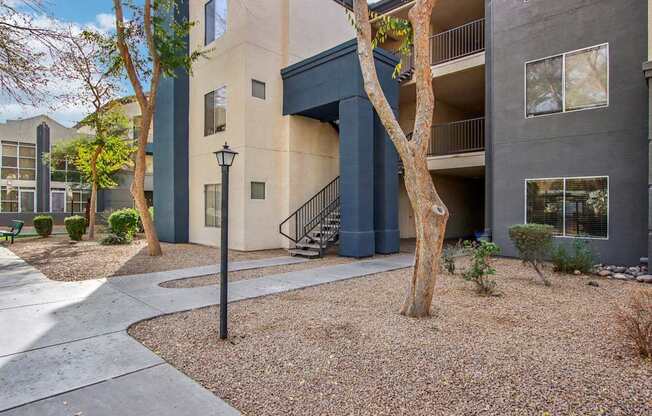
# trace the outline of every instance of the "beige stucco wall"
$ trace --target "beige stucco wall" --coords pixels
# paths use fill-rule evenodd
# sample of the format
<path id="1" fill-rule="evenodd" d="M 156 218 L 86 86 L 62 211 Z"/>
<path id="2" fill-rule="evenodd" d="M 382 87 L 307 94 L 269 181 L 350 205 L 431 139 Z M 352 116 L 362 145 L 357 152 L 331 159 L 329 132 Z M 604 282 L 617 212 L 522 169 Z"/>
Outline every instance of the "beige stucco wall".
<path id="1" fill-rule="evenodd" d="M 278 232 L 278 225 L 289 213 L 337 175 L 338 166 L 337 135 L 331 126 L 301 117 L 282 116 L 282 80 L 279 71 L 287 65 L 301 60 L 353 37 L 354 33 L 341 7 L 334 2 L 318 0 L 249 0 L 245 3 L 238 0 L 228 0 L 227 33 L 206 47 L 210 50 L 208 59 L 201 59 L 194 68 L 190 83 L 189 187 L 190 225 L 190 242 L 219 245 L 219 229 L 204 226 L 204 185 L 222 182 L 213 153 L 226 142 L 239 153 L 230 173 L 230 247 L 240 250 L 255 250 L 287 246 L 287 242 Z M 204 95 L 222 86 L 227 85 L 227 126 L 225 131 L 204 137 Z M 204 31 L 203 2 L 191 2 L 190 18 L 197 22 L 191 33 L 190 44 L 192 48 L 203 48 Z M 266 200 L 250 200 L 250 185 L 251 181 L 266 182 Z M 266 100 L 251 97 L 251 79 L 264 82 L 266 86 Z"/>

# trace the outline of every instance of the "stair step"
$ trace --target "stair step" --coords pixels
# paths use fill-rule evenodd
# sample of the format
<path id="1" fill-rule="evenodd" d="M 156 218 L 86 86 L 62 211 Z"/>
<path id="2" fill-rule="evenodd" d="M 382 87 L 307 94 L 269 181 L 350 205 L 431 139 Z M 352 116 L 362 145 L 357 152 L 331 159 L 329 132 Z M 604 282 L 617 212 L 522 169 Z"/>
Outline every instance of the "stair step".
<path id="1" fill-rule="evenodd" d="M 306 243 L 302 242 L 300 242 L 296 244 L 296 247 L 300 249 L 312 249 L 319 250 L 322 248 L 319 244 L 315 243 L 311 243 L 307 242 Z"/>
<path id="2" fill-rule="evenodd" d="M 320 257 L 320 252 L 315 250 L 292 249 L 289 249 L 288 252 L 291 256 L 300 256 L 304 257 L 313 258 Z"/>

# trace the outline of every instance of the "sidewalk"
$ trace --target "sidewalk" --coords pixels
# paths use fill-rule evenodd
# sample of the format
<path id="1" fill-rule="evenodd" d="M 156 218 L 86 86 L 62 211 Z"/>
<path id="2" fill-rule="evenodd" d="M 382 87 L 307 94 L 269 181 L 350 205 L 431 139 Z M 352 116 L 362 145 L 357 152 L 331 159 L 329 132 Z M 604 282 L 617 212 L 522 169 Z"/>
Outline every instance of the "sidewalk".
<path id="1" fill-rule="evenodd" d="M 188 288 L 160 288 L 159 283 L 180 278 L 211 274 L 215 267 L 182 270 L 77 282 L 53 282 L 7 250 L 0 247 L 0 380 L 0 412 L 1 416 L 48 415 L 155 415 L 159 416 L 238 415 L 237 411 L 171 366 L 127 335 L 126 329 L 135 322 L 164 314 L 219 304 L 219 286 Z M 230 302 L 412 266 L 413 255 L 397 255 L 383 258 L 293 272 L 234 282 L 229 285 Z M 302 262 L 306 260 L 289 257 L 281 257 L 232 263 L 228 269 L 235 271 Z"/>

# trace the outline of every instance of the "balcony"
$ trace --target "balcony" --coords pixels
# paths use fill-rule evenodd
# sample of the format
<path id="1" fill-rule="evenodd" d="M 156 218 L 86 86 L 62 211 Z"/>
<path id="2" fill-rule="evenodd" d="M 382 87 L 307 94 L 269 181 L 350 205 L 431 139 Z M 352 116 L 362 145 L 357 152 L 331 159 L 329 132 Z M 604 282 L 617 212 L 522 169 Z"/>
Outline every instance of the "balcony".
<path id="1" fill-rule="evenodd" d="M 485 117 L 477 118 L 449 123 L 433 125 L 431 139 L 428 151 L 428 156 L 441 156 L 465 153 L 484 151 L 485 147 Z"/>
<path id="2" fill-rule="evenodd" d="M 433 66 L 445 63 L 481 52 L 485 50 L 485 19 L 482 18 L 434 35 L 430 37 L 430 43 L 431 65 Z M 403 82 L 411 78 L 413 71 L 413 54 L 401 56 L 401 71 L 398 77 L 399 82 Z"/>

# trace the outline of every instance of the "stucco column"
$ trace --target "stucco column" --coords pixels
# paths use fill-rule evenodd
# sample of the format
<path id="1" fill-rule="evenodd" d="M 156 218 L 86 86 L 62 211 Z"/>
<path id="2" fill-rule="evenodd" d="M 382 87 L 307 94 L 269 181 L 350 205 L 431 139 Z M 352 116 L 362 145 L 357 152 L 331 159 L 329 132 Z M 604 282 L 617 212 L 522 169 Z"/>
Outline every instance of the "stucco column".
<path id="1" fill-rule="evenodd" d="M 492 236 L 493 202 L 493 152 L 492 148 L 493 100 L 492 52 L 493 0 L 486 0 L 485 3 L 485 132 L 485 174 L 484 219 L 484 232 L 483 239 L 491 240 Z"/>
<path id="2" fill-rule="evenodd" d="M 343 256 L 356 258 L 372 256 L 375 251 L 374 212 L 374 112 L 371 103 L 365 98 L 356 96 L 339 101 L 340 139 L 341 222 L 339 253 Z"/>
<path id="3" fill-rule="evenodd" d="M 160 240 L 165 242 L 180 243 L 188 243 L 189 235 L 189 188 L 188 179 L 189 175 L 188 160 L 189 132 L 189 77 L 186 71 L 178 69 L 174 78 L 166 77 L 161 79 L 157 94 L 156 109 L 153 125 L 155 149 L 154 156 L 154 180 L 156 187 L 154 194 L 155 225 Z M 177 0 L 177 14 L 173 17 L 180 21 L 188 20 L 188 0 Z M 185 44 L 189 45 L 187 37 Z"/>
<path id="4" fill-rule="evenodd" d="M 36 209 L 37 212 L 50 212 L 50 167 L 43 164 L 42 162 L 44 153 L 50 153 L 50 130 L 48 125 L 44 122 L 37 126 L 36 137 L 36 172 L 37 177 L 36 186 L 36 196 L 37 194 Z"/>
<path id="5" fill-rule="evenodd" d="M 374 112 L 374 216 L 375 238 L 375 252 L 383 254 L 389 254 L 398 252 L 400 247 L 400 236 L 398 220 L 398 154 L 378 116 Z"/>
<path id="6" fill-rule="evenodd" d="M 648 245 L 647 249 L 648 263 L 649 265 L 649 259 L 652 259 L 652 61 L 649 61 L 643 64 L 643 70 L 647 81 L 648 89 L 648 137 Z"/>

